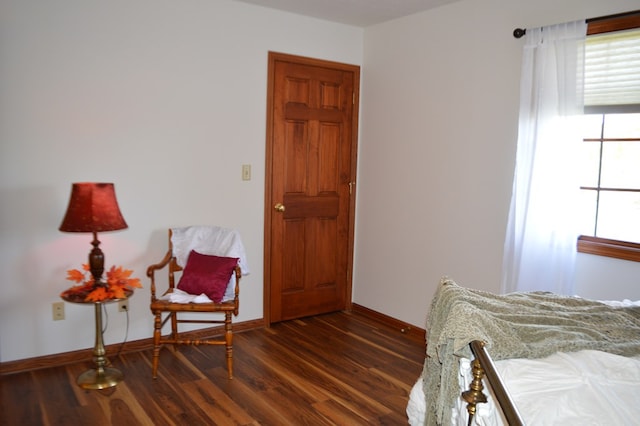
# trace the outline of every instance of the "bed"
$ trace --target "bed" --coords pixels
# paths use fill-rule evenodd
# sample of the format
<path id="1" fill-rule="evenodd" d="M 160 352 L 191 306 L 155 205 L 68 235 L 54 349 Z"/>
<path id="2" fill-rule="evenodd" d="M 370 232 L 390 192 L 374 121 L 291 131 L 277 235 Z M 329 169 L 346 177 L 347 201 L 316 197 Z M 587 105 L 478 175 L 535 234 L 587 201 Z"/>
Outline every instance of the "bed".
<path id="1" fill-rule="evenodd" d="M 627 301 L 617 302 L 602 302 L 541 292 L 498 295 L 459 286 L 451 279 L 443 278 L 431 304 L 427 321 L 427 347 L 423 371 L 413 387 L 407 407 L 407 416 L 411 425 L 518 425 L 578 424 L 583 425 L 640 424 L 640 303 Z"/>

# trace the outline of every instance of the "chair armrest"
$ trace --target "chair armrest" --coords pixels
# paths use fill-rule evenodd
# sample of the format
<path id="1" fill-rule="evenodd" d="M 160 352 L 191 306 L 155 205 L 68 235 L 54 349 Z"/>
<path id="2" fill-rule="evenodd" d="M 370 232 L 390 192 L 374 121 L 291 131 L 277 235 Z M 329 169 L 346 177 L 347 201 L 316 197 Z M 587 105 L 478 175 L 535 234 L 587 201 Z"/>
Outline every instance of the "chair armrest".
<path id="1" fill-rule="evenodd" d="M 151 284 L 150 288 L 152 301 L 156 300 L 155 272 L 162 269 L 168 265 L 172 258 L 172 253 L 170 249 L 159 263 L 150 265 L 147 269 L 147 276 L 151 279 Z"/>

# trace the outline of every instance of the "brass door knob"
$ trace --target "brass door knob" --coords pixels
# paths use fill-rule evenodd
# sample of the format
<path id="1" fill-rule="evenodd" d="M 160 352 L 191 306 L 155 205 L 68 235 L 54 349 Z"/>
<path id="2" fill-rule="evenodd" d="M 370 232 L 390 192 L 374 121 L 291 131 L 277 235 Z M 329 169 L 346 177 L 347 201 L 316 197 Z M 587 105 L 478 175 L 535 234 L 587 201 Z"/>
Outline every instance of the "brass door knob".
<path id="1" fill-rule="evenodd" d="M 283 204 L 279 203 L 277 203 L 274 207 L 275 210 L 279 212 L 284 212 L 285 210 L 285 206 Z"/>

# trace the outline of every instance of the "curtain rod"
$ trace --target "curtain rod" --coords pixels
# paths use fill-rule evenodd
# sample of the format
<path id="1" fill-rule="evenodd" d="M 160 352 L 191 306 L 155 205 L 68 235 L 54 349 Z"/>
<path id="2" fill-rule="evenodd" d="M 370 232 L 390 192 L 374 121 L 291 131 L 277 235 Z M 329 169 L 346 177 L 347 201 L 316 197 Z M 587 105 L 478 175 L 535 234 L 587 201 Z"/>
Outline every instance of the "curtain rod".
<path id="1" fill-rule="evenodd" d="M 586 22 L 587 24 L 598 21 L 618 18 L 640 14 L 640 10 L 633 11 L 605 16 L 587 19 Z M 526 29 L 516 28 L 513 32 L 513 36 L 518 39 L 522 37 L 526 34 Z"/>

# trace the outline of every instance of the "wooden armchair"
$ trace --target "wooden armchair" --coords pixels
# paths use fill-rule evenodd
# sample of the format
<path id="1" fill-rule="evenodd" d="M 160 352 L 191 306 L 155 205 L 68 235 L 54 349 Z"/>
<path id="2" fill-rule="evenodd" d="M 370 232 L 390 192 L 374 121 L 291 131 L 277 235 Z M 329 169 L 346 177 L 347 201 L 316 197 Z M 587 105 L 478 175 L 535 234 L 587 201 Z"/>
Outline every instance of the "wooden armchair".
<path id="1" fill-rule="evenodd" d="M 191 268 L 188 261 L 182 266 L 184 256 L 176 255 L 173 240 L 174 232 L 207 227 L 190 227 L 169 230 L 169 249 L 161 261 L 148 267 L 147 275 L 150 279 L 151 302 L 150 307 L 154 317 L 152 377 L 157 378 L 160 351 L 163 345 L 172 344 L 175 351 L 176 345 L 188 344 L 193 345 L 224 345 L 226 349 L 226 359 L 229 379 L 233 379 L 232 326 L 232 314 L 237 317 L 239 310 L 239 285 L 242 274 L 239 259 L 235 259 L 235 265 L 228 269 L 228 287 L 226 293 L 228 297 L 223 300 L 203 303 L 185 302 L 185 296 L 189 296 L 179 290 L 181 280 L 176 286 L 176 279 L 184 274 L 185 269 Z M 203 338 L 203 331 L 178 333 L 178 325 L 183 323 L 224 324 L 224 337 L 214 332 Z M 166 268 L 168 273 L 168 289 L 158 296 L 156 285 L 156 272 Z M 238 255 L 238 243 L 229 251 L 228 243 L 226 248 L 222 247 L 218 253 L 210 253 L 220 256 L 227 255 L 231 256 Z M 188 319 L 182 319 L 178 315 L 185 313 L 202 313 L 202 319 L 192 319 L 200 315 L 190 315 Z M 170 334 L 162 336 L 162 328 L 170 320 L 171 326 Z M 208 230 L 220 231 L 224 233 L 233 233 L 237 231 L 208 226 Z M 224 314 L 224 319 L 212 319 L 212 314 Z M 194 257 L 192 252 L 188 257 L 189 261 Z M 242 255 L 244 250 L 240 244 Z M 239 238 L 236 233 L 233 238 Z M 176 298 L 184 299 L 178 302 Z M 232 293 L 230 286 L 234 286 Z M 195 299 L 197 294 L 191 295 Z M 230 238 L 226 238 L 227 244 Z"/>

